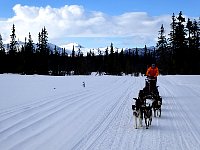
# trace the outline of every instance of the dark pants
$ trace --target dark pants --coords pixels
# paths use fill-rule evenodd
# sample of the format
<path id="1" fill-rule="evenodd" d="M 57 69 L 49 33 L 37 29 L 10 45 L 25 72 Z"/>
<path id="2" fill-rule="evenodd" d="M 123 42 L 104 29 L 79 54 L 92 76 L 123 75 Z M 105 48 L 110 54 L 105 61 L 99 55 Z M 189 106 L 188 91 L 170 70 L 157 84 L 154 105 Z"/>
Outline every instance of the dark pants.
<path id="1" fill-rule="evenodd" d="M 153 92 L 157 89 L 156 86 L 157 81 L 157 77 L 148 77 L 148 80 L 146 82 L 147 87 L 149 88 L 149 92 Z"/>

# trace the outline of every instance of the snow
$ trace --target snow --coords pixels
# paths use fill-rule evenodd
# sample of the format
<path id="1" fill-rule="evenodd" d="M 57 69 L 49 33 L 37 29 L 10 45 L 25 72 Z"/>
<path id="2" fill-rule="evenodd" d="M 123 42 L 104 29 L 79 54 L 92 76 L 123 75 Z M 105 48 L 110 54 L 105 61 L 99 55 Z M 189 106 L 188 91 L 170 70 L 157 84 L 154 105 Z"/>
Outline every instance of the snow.
<path id="1" fill-rule="evenodd" d="M 0 79 L 0 149 L 5 150 L 140 150 L 184 150 L 188 149 L 193 150 L 200 150 L 200 114 L 200 99 L 200 76 L 183 76 L 179 75 L 173 76 L 158 76 L 159 92 L 163 99 L 162 112 L 161 118 L 153 118 L 152 124 L 148 130 L 144 126 L 138 129 L 134 129 L 134 120 L 132 114 L 131 106 L 134 102 L 133 97 L 137 97 L 138 93 L 144 86 L 145 77 L 119 76 L 68 76 L 58 77 L 34 75 L 23 75 L 1 74 Z M 82 86 L 85 81 L 86 87 Z"/>

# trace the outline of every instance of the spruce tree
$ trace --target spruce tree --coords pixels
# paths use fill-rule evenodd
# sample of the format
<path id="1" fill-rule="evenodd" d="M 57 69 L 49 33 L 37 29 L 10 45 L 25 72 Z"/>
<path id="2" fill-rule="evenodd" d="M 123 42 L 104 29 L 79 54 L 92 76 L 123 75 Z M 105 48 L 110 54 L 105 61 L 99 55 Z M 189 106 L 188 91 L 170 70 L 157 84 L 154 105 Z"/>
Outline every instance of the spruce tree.
<path id="1" fill-rule="evenodd" d="M 33 74 L 35 69 L 35 62 L 36 64 L 35 60 L 36 62 L 34 55 L 35 57 L 34 52 L 34 47 L 32 38 L 30 33 L 29 31 L 28 40 L 26 43 L 26 37 L 25 39 L 24 54 L 24 64 L 25 62 L 24 66 L 25 66 L 24 70 L 25 74 Z"/>
<path id="2" fill-rule="evenodd" d="M 13 24 L 10 37 L 11 37 L 10 46 L 9 54 L 11 55 L 15 55 L 17 51 L 16 44 L 17 44 L 15 30 L 15 25 Z"/>
<path id="3" fill-rule="evenodd" d="M 17 55 L 17 46 L 16 46 L 17 44 L 15 30 L 15 25 L 13 24 L 11 31 L 11 36 L 10 34 L 11 39 L 9 47 L 10 49 L 9 48 L 9 53 L 7 62 L 8 66 L 8 72 L 14 73 L 18 73 L 19 66 L 18 65 L 19 61 L 18 61 L 19 59 Z"/>
<path id="4" fill-rule="evenodd" d="M 175 46 L 175 55 L 176 65 L 176 69 L 177 73 L 185 74 L 187 70 L 187 68 L 186 70 L 188 64 L 187 63 L 188 58 L 187 51 L 186 34 L 184 23 L 185 21 L 185 17 L 184 19 L 183 15 L 181 10 L 177 18 L 177 22 L 178 20 L 175 30 L 175 36 L 174 40 Z"/>
<path id="5" fill-rule="evenodd" d="M 174 41 L 175 37 L 175 30 L 177 22 L 176 24 L 176 18 L 174 13 L 173 12 L 172 19 L 172 23 L 170 24 L 171 28 L 171 30 L 169 36 L 170 36 L 169 39 L 169 47 L 171 47 L 171 53 L 173 54 L 175 49 L 175 45 Z"/>
<path id="6" fill-rule="evenodd" d="M 38 36 L 37 51 L 37 59 L 38 57 L 37 61 L 38 59 L 37 64 L 37 68 L 39 69 L 37 69 L 39 74 L 48 74 L 49 66 L 48 67 L 49 60 L 49 56 L 50 52 L 48 46 L 48 34 L 46 28 L 44 27 L 41 32 L 39 32 Z"/>
<path id="7" fill-rule="evenodd" d="M 5 49 L 3 44 L 3 40 L 1 34 L 0 35 L 0 53 L 5 53 Z"/>
<path id="8" fill-rule="evenodd" d="M 157 46 L 155 47 L 157 47 L 157 51 L 156 51 L 158 56 L 157 61 L 158 59 L 158 64 L 160 69 L 163 70 L 163 73 L 167 73 L 168 71 L 168 67 L 166 67 L 170 64 L 170 60 L 171 60 L 169 56 L 170 56 L 167 50 L 167 42 L 166 38 L 165 31 L 163 24 L 162 23 L 160 30 L 158 34 L 159 35 L 158 38 Z"/>
<path id="9" fill-rule="evenodd" d="M 108 66 L 109 65 L 110 74 L 114 74 L 114 52 L 113 43 L 111 43 L 110 48 L 109 62 Z"/>
<path id="10" fill-rule="evenodd" d="M 42 50 L 47 57 L 49 54 L 48 41 L 48 33 L 45 27 L 42 29 L 41 36 L 41 38 Z"/>
<path id="11" fill-rule="evenodd" d="M 26 51 L 31 54 L 34 53 L 34 47 L 32 38 L 30 33 L 29 31 L 28 41 L 26 47 Z"/>
<path id="12" fill-rule="evenodd" d="M 200 49 L 200 36 L 199 38 L 200 27 L 197 21 L 195 19 L 192 23 L 191 28 L 190 44 L 189 50 L 190 52 L 190 60 L 189 62 L 191 70 L 192 68 L 192 73 L 194 74 L 198 74 L 200 73 L 200 69 L 197 68 L 200 68 L 200 64 L 199 60 L 200 54 L 199 47 Z"/>
<path id="13" fill-rule="evenodd" d="M 4 73 L 5 71 L 6 65 L 5 67 L 6 63 L 5 60 L 7 59 L 4 57 L 6 57 L 5 53 L 5 49 L 3 44 L 3 40 L 1 34 L 0 35 L 0 73 Z"/>
<path id="14" fill-rule="evenodd" d="M 192 40 L 191 38 L 192 28 L 193 25 L 191 20 L 188 18 L 188 20 L 186 26 L 188 34 L 188 47 L 191 48 L 191 44 Z"/>

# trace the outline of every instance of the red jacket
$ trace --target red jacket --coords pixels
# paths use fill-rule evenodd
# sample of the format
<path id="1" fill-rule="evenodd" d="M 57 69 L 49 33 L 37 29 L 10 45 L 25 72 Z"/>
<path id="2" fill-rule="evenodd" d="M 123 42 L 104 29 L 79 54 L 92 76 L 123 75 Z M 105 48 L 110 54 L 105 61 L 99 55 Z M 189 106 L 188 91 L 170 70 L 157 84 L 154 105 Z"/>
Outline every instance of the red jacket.
<path id="1" fill-rule="evenodd" d="M 157 77 L 159 75 L 159 71 L 157 67 L 154 68 L 150 67 L 147 69 L 146 76 L 155 77 Z"/>

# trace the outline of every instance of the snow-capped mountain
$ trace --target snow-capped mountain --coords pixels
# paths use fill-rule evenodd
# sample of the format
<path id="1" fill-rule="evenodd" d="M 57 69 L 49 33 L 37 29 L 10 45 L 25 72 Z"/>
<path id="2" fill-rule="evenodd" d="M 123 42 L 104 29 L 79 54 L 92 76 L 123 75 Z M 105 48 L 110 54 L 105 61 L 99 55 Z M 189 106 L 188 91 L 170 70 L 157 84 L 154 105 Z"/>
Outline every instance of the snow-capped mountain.
<path id="1" fill-rule="evenodd" d="M 74 46 L 74 49 L 79 49 L 84 48 L 83 46 L 77 43 L 67 43 L 69 44 L 62 45 L 59 47 L 64 48 L 70 50 L 72 50 Z"/>
<path id="2" fill-rule="evenodd" d="M 48 43 L 48 46 L 51 51 L 54 51 L 56 46 L 57 52 L 58 50 L 61 54 L 62 51 L 62 48 L 54 44 L 50 43 Z M 20 52 L 21 48 L 25 45 L 25 42 L 19 41 L 17 41 L 16 46 L 17 50 L 19 50 Z M 10 47 L 10 43 L 6 43 L 8 44 L 4 44 L 4 47 L 6 52 L 9 51 Z M 37 49 L 37 45 L 38 44 L 34 43 L 33 44 L 34 49 Z"/>
<path id="3" fill-rule="evenodd" d="M 85 51 L 89 49 L 85 48 L 79 44 L 77 43 L 69 43 L 65 45 L 58 46 L 58 45 L 52 43 L 48 43 L 48 46 L 50 50 L 54 52 L 55 51 L 55 47 L 56 49 L 59 53 L 63 53 L 62 52 L 65 48 L 65 52 L 69 55 L 71 55 L 73 47 L 74 46 L 75 53 L 77 53 L 79 49 L 82 51 L 84 50 Z M 18 48 L 16 49 L 20 51 L 21 49 L 25 44 L 25 42 L 19 41 L 17 41 L 16 47 Z M 5 51 L 8 52 L 10 48 L 10 44 L 8 43 L 6 44 L 4 44 Z M 37 49 L 37 44 L 35 43 L 33 43 L 34 49 Z M 85 52 L 86 54 L 88 53 L 86 52 Z"/>
<path id="4" fill-rule="evenodd" d="M 84 54 L 88 54 L 86 53 L 88 52 L 84 53 L 84 51 L 88 48 L 85 48 L 81 45 L 77 43 L 73 42 L 71 43 L 69 43 L 59 46 L 60 48 L 65 49 L 66 53 L 67 52 L 70 56 L 74 47 L 75 54 L 76 53 L 77 54 L 79 50 Z"/>
<path id="5" fill-rule="evenodd" d="M 88 52 L 91 52 L 95 54 L 95 55 L 99 55 L 100 54 L 104 55 L 106 50 L 108 50 L 108 53 L 110 53 L 110 46 L 105 47 L 93 48 L 87 48 L 77 43 L 73 42 L 72 43 L 68 43 L 63 45 L 58 46 L 58 45 L 52 43 L 48 43 L 48 46 L 50 50 L 54 52 L 56 47 L 56 50 L 60 53 L 62 53 L 64 49 L 66 54 L 71 55 L 72 53 L 73 47 L 77 55 L 79 51 L 85 56 L 86 56 Z M 132 53 L 136 51 L 136 48 L 121 48 L 114 47 L 114 52 L 118 52 L 119 53 L 123 50 L 124 53 L 128 53 L 130 49 L 131 54 Z M 16 47 L 17 45 L 17 49 L 19 50 L 23 47 L 25 43 L 21 41 L 18 41 Z M 144 53 L 144 48 L 137 48 L 138 49 L 138 53 L 139 55 L 143 55 Z M 4 46 L 6 50 L 6 52 L 9 51 L 10 44 L 8 43 L 6 44 L 4 44 Z M 148 51 L 152 52 L 155 49 L 154 46 L 150 46 L 152 47 L 147 47 Z M 35 43 L 33 43 L 34 48 L 37 49 L 37 44 Z"/>

